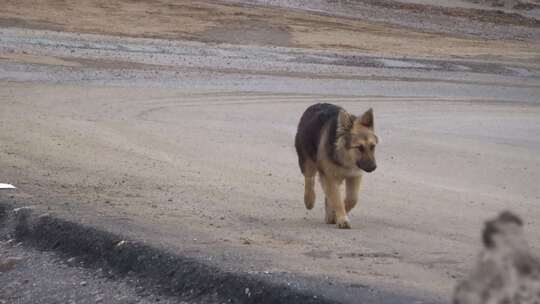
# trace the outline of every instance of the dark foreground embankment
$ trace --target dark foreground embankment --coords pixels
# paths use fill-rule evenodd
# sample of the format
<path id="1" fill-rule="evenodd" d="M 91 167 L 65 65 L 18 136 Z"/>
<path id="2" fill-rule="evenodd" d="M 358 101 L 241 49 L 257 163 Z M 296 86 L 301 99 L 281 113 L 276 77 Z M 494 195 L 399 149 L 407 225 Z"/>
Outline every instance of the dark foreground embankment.
<path id="1" fill-rule="evenodd" d="M 248 274 L 229 273 L 186 257 L 178 256 L 165 250 L 139 243 L 105 231 L 53 217 L 48 214 L 36 215 L 27 207 L 15 208 L 8 203 L 0 202 L 0 236 L 12 238 L 43 250 L 51 250 L 81 259 L 90 267 L 99 267 L 113 271 L 117 275 L 135 275 L 143 278 L 145 283 L 157 292 L 178 296 L 180 299 L 208 303 L 338 303 L 319 296 L 302 292 L 288 286 L 282 286 Z"/>
<path id="2" fill-rule="evenodd" d="M 165 249 L 147 245 L 103 230 L 58 218 L 47 213 L 39 214 L 29 207 L 18 207 L 9 202 L 0 201 L 0 239 L 12 239 L 39 250 L 51 251 L 71 259 L 75 258 L 88 268 L 98 269 L 102 272 L 108 273 L 109 278 L 137 277 L 136 283 L 148 291 L 170 297 L 177 297 L 179 301 L 188 301 L 192 303 L 347 303 L 351 301 L 341 299 L 331 299 L 325 295 L 337 292 L 317 289 L 313 283 L 307 284 L 310 288 L 300 290 L 292 284 L 282 283 L 275 279 L 267 279 L 254 274 L 229 272 L 189 257 L 179 256 Z M 357 297 L 357 303 L 409 303 L 413 301 L 423 304 L 416 299 L 378 292 L 376 296 L 368 293 Z"/>

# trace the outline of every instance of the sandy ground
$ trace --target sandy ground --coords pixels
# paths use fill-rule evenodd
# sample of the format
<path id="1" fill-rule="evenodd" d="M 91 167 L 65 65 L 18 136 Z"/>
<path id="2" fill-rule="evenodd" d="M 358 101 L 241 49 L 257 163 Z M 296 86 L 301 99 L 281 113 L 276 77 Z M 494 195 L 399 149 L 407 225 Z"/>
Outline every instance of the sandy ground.
<path id="1" fill-rule="evenodd" d="M 347 286 L 339 300 L 354 302 L 356 293 L 368 290 L 385 290 L 429 301 L 447 301 L 456 280 L 465 274 L 480 246 L 479 233 L 484 220 L 507 208 L 524 216 L 528 235 L 540 233 L 540 187 L 540 113 L 539 48 L 534 42 L 463 37 L 400 29 L 391 25 L 308 14 L 297 11 L 291 13 L 311 25 L 329 18 L 367 29 L 354 35 L 366 35 L 367 43 L 347 38 L 352 32 L 338 24 L 321 23 L 321 31 L 303 31 L 291 20 L 269 18 L 294 29 L 283 36 L 272 34 L 255 41 L 238 40 L 231 44 L 209 44 L 207 40 L 238 36 L 238 31 L 230 28 L 209 29 L 206 23 L 217 22 L 211 18 L 177 18 L 198 35 L 171 32 L 173 24 L 165 22 L 159 28 L 155 22 L 164 12 L 128 14 L 94 20 L 81 18 L 76 11 L 64 16 L 47 14 L 38 6 L 17 6 L 11 1 L 1 13 L 13 25 L 33 28 L 4 27 L 0 29 L 0 151 L 1 181 L 15 184 L 19 190 L 0 196 L 85 223 L 96 225 L 234 270 L 271 274 L 289 274 L 325 280 L 329 288 Z M 376 128 L 382 142 L 377 153 L 379 169 L 365 176 L 359 207 L 352 212 L 352 231 L 343 231 L 324 224 L 321 192 L 315 210 L 306 212 L 302 200 L 303 179 L 299 171 L 293 145 L 296 124 L 305 107 L 316 102 L 334 102 L 357 114 L 372 106 L 376 114 Z M 250 9 L 249 15 L 278 17 L 279 8 Z M 330 47 L 324 41 L 342 39 L 349 44 Z M 145 2 L 129 2 L 136 13 Z M 133 19 L 148 17 L 139 28 Z M 538 239 L 530 238 L 534 248 L 540 247 Z M 51 28 L 84 33 L 54 32 Z M 191 41 L 165 40 L 161 38 L 184 38 Z"/>
<path id="2" fill-rule="evenodd" d="M 421 15 L 408 15 L 406 9 L 395 11 L 385 7 L 360 5 L 348 6 L 317 6 L 326 14 L 307 14 L 303 11 L 276 8 L 271 6 L 254 8 L 211 1 L 181 1 L 161 0 L 158 6 L 155 2 L 122 0 L 114 1 L 25 1 L 5 1 L 0 12 L 0 24 L 76 32 L 117 34 L 138 37 L 193 40 L 207 42 L 220 42 L 354 51 L 385 56 L 436 57 L 502 58 L 511 58 L 517 61 L 538 61 L 538 52 L 531 52 L 540 40 L 540 21 L 533 19 L 523 20 L 509 16 L 508 20 L 498 15 L 477 27 L 474 20 L 489 13 L 482 10 L 475 15 L 437 23 L 433 21 L 421 26 L 426 18 Z M 343 10 L 365 18 L 375 13 L 379 22 L 371 22 L 357 18 L 327 15 L 331 12 Z M 489 33 L 491 28 L 496 28 L 502 23 L 503 28 L 492 33 L 487 40 L 481 35 L 475 39 L 469 39 L 455 34 L 468 32 L 477 33 Z M 444 36 L 426 31 L 434 29 L 450 33 Z M 405 20 L 408 26 L 415 25 L 418 29 L 404 28 L 399 20 Z M 379 20 L 388 20 L 398 24 L 390 25 Z"/>
<path id="3" fill-rule="evenodd" d="M 402 0 L 398 1 L 388 0 L 312 0 L 308 1 L 298 0 L 226 0 L 230 3 L 253 4 L 282 7 L 305 10 L 319 14 L 337 16 L 367 21 L 389 23 L 401 28 L 414 29 L 424 32 L 435 32 L 455 36 L 479 37 L 492 40 L 504 39 L 508 40 L 538 41 L 538 25 L 540 14 L 540 6 L 538 2 L 523 0 L 492 0 L 483 1 L 469 0 L 462 1 L 456 0 Z"/>

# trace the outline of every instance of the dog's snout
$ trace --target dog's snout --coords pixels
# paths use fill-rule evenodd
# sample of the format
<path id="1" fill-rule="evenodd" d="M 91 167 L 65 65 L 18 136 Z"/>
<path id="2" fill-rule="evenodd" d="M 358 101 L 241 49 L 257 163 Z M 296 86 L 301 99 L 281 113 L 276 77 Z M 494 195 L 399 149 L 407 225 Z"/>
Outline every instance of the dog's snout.
<path id="1" fill-rule="evenodd" d="M 378 167 L 375 165 L 371 165 L 373 166 L 370 166 L 364 169 L 365 171 L 369 173 L 375 171 L 375 169 Z"/>
<path id="2" fill-rule="evenodd" d="M 373 172 L 377 167 L 376 163 L 375 162 L 367 161 L 358 161 L 357 164 L 358 167 L 368 173 Z"/>

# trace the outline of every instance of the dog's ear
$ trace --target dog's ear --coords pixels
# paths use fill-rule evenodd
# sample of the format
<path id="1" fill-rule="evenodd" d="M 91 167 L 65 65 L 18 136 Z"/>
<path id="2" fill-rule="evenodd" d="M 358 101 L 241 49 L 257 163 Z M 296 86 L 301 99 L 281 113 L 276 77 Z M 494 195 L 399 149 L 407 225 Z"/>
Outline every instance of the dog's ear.
<path id="1" fill-rule="evenodd" d="M 365 112 L 358 120 L 360 123 L 362 125 L 372 130 L 374 129 L 374 117 L 372 108 L 371 108 Z"/>
<path id="2" fill-rule="evenodd" d="M 342 132 L 347 131 L 351 129 L 353 125 L 354 119 L 349 113 L 344 110 L 340 110 L 338 116 L 338 130 Z"/>

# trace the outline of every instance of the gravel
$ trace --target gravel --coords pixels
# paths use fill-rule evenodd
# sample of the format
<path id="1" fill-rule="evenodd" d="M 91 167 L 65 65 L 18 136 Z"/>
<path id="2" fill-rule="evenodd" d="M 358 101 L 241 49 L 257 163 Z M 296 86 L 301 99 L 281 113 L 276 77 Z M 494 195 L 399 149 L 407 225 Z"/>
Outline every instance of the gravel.
<path id="1" fill-rule="evenodd" d="M 138 284 L 138 279 L 133 277 L 119 278 L 100 269 L 87 268 L 82 261 L 76 262 L 76 258 L 61 256 L 51 251 L 40 251 L 22 244 L 16 244 L 12 241 L 2 240 L 0 244 L 0 304 L 23 304 L 40 303 L 44 304 L 63 303 L 73 303 L 84 304 L 103 303 L 120 304 L 135 303 L 139 304 L 150 303 L 175 303 L 188 304 L 175 298 L 156 295 L 146 290 Z"/>

